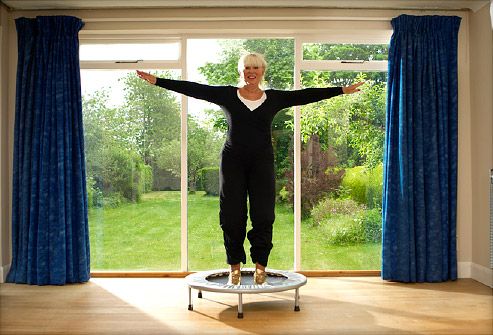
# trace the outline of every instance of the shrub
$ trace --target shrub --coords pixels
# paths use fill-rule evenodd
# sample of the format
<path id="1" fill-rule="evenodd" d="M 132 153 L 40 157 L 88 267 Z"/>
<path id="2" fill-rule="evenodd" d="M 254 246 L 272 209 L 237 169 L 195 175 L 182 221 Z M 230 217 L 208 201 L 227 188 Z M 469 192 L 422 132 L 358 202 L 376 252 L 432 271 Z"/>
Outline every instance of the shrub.
<path id="1" fill-rule="evenodd" d="M 143 193 L 147 193 L 152 191 L 153 183 L 153 170 L 151 166 L 150 165 L 142 164 L 142 168 L 141 173 L 143 181 Z"/>
<path id="2" fill-rule="evenodd" d="M 363 166 L 359 166 L 347 169 L 341 183 L 342 193 L 356 201 L 367 206 L 369 208 L 381 208 L 382 200 L 383 170 L 381 164 L 370 170 Z"/>
<path id="3" fill-rule="evenodd" d="M 287 203 L 289 200 L 289 194 L 286 189 L 287 180 L 283 178 L 276 178 L 275 182 L 276 198 L 276 202 L 280 202 Z"/>
<path id="4" fill-rule="evenodd" d="M 139 202 L 142 194 L 147 190 L 150 190 L 152 183 L 152 168 L 144 163 L 141 157 L 135 152 L 115 147 L 116 148 L 109 147 L 103 153 L 103 168 L 100 175 L 102 183 L 102 189 L 104 197 L 113 197 L 113 193 L 118 193 L 125 198 L 133 202 Z"/>
<path id="5" fill-rule="evenodd" d="M 334 214 L 322 221 L 319 228 L 321 233 L 329 244 L 338 245 L 342 245 L 364 243 L 377 243 L 381 241 L 381 214 L 380 209 L 375 208 L 370 210 L 361 210 L 354 215 L 346 214 Z"/>
<path id="6" fill-rule="evenodd" d="M 112 194 L 105 195 L 102 200 L 102 205 L 106 208 L 116 208 L 123 204 L 128 202 L 129 201 L 125 198 L 119 193 L 110 193 Z"/>
<path id="7" fill-rule="evenodd" d="M 301 175 L 301 188 L 302 192 L 301 203 L 301 213 L 303 217 L 308 217 L 312 209 L 321 199 L 334 192 L 339 188 L 344 171 L 336 167 L 337 160 L 331 147 L 327 151 L 322 151 L 317 136 L 314 134 L 301 153 L 301 164 L 302 168 Z M 294 171 L 291 170 L 286 173 L 287 184 L 286 189 L 289 193 L 290 204 L 294 204 Z"/>
<path id="8" fill-rule="evenodd" d="M 376 243 L 381 241 L 382 225 L 381 209 L 375 208 L 367 210 L 365 206 L 351 199 L 340 199 L 326 198 L 319 202 L 313 209 L 311 213 L 313 225 L 319 227 L 321 233 L 328 243 L 336 245 L 352 244 L 374 242 Z"/>
<path id="9" fill-rule="evenodd" d="M 330 220 L 324 222 L 324 224 L 320 227 L 322 235 L 326 238 L 327 243 L 335 245 L 342 245 L 362 243 L 365 242 L 364 230 L 360 222 L 354 218 L 348 215 L 336 215 L 332 216 Z"/>
<path id="10" fill-rule="evenodd" d="M 94 196 L 95 190 L 94 188 L 95 182 L 93 178 L 89 176 L 87 176 L 86 181 L 86 186 L 87 200 L 88 208 L 92 208 L 94 205 Z"/>
<path id="11" fill-rule="evenodd" d="M 360 214 L 356 219 L 363 228 L 366 243 L 367 242 L 380 242 L 382 237 L 382 216 L 380 208 L 372 208 L 374 209 L 367 210 L 360 213 Z"/>
<path id="12" fill-rule="evenodd" d="M 358 214 L 366 208 L 362 205 L 351 199 L 341 199 L 325 198 L 318 203 L 312 210 L 311 214 L 313 219 L 313 225 L 320 225 L 329 220 L 331 216 L 338 215 L 351 215 Z"/>
<path id="13" fill-rule="evenodd" d="M 97 187 L 95 179 L 91 176 L 87 176 L 86 181 L 87 198 L 88 204 L 88 208 L 98 207 L 102 207 L 103 205 L 103 195 L 100 189 Z"/>
<path id="14" fill-rule="evenodd" d="M 201 187 L 206 193 L 206 195 L 210 195 L 215 196 L 219 195 L 219 167 L 209 167 L 207 168 L 203 168 L 198 171 L 198 174 Z"/>

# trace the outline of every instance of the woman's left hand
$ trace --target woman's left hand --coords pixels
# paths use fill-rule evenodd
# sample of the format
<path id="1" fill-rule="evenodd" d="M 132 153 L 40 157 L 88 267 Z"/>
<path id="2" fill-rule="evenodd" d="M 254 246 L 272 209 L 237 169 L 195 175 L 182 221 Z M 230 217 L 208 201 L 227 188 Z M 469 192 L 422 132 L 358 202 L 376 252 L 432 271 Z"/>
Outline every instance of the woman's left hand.
<path id="1" fill-rule="evenodd" d="M 366 82 L 360 82 L 346 87 L 342 87 L 342 90 L 344 94 L 350 94 L 358 92 L 360 92 L 360 90 L 358 87 L 364 84 Z"/>

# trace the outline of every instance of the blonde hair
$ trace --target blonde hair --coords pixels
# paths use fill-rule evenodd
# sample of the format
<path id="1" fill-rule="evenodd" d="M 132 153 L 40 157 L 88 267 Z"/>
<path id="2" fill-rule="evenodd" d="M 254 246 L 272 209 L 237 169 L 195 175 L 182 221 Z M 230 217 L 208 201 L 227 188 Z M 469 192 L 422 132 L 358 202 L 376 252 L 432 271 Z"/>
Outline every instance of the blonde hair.
<path id="1" fill-rule="evenodd" d="M 251 52 L 253 53 L 248 53 L 241 56 L 238 62 L 238 72 L 240 76 L 240 86 L 242 86 L 246 84 L 243 77 L 243 71 L 245 67 L 249 66 L 262 68 L 264 69 L 264 73 L 262 77 L 260 82 L 263 83 L 265 72 L 267 69 L 267 63 L 265 60 L 264 56 L 262 54 Z"/>

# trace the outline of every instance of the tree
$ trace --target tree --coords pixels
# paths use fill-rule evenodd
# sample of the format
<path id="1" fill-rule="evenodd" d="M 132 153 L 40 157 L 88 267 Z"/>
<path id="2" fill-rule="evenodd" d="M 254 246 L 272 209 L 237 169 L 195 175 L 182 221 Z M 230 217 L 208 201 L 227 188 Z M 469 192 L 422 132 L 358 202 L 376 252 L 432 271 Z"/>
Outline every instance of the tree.
<path id="1" fill-rule="evenodd" d="M 82 101 L 84 116 L 85 138 L 86 173 L 88 181 L 88 194 L 92 194 L 90 206 L 102 204 L 101 196 L 105 198 L 117 196 L 132 201 L 139 201 L 142 193 L 149 190 L 149 186 L 152 181 L 152 175 L 150 166 L 146 165 L 137 152 L 135 145 L 132 145 L 132 140 L 124 130 L 126 126 L 121 110 L 117 108 L 108 108 L 108 91 L 102 90 L 88 96 L 84 96 Z"/>
<path id="2" fill-rule="evenodd" d="M 131 72 L 122 79 L 124 83 L 124 94 L 125 102 L 122 108 L 125 115 L 125 121 L 128 125 L 126 132 L 134 139 L 138 152 L 147 164 L 154 164 L 161 158 L 156 154 L 162 144 L 180 139 L 180 119 L 181 109 L 175 94 L 170 91 L 151 85 L 137 77 L 133 72 Z M 173 78 L 172 72 L 154 72 L 155 76 Z"/>
<path id="3" fill-rule="evenodd" d="M 310 215 L 311 211 L 319 201 L 330 193 L 335 192 L 339 187 L 345 171 L 337 167 L 337 160 L 331 149 L 322 150 L 317 135 L 313 135 L 308 142 L 302 149 L 301 154 L 301 164 L 302 168 L 301 175 L 301 188 L 302 192 L 301 203 L 301 213 L 302 217 L 306 217 Z M 288 194 L 289 203 L 294 204 L 294 172 L 292 169 L 287 172 L 287 181 L 286 190 Z"/>
<path id="4" fill-rule="evenodd" d="M 341 165 L 348 167 L 363 165 L 372 168 L 382 161 L 383 155 L 383 145 L 385 130 L 385 84 L 379 84 L 367 79 L 365 74 L 359 74 L 355 81 L 368 81 L 362 88 L 362 92 L 353 95 L 335 98 L 302 107 L 301 130 L 302 139 L 305 143 L 314 134 L 318 135 L 323 149 L 333 147 Z"/>
<path id="5" fill-rule="evenodd" d="M 196 190 L 199 177 L 199 171 L 204 168 L 217 167 L 219 166 L 219 153 L 223 144 L 223 133 L 221 132 L 214 131 L 212 127 L 199 123 L 193 116 L 188 116 L 188 141 L 187 145 L 188 159 L 188 172 L 189 190 Z"/>
<path id="6" fill-rule="evenodd" d="M 126 116 L 126 121 L 129 125 L 128 130 L 136 145 L 140 155 L 147 164 L 153 167 L 154 179 L 153 188 L 157 190 L 172 189 L 179 189 L 180 163 L 180 129 L 181 109 L 177 93 L 151 85 L 137 77 L 134 73 L 130 71 L 122 80 L 124 84 L 124 95 L 125 101 L 122 107 Z M 169 71 L 153 72 L 155 76 L 176 79 L 177 75 Z"/>

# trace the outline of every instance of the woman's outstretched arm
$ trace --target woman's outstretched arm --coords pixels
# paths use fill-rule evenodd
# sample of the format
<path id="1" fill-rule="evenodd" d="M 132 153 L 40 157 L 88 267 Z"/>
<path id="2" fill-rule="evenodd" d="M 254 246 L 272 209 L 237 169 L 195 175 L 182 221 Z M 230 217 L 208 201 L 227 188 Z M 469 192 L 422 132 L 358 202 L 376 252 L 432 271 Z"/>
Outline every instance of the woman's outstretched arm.
<path id="1" fill-rule="evenodd" d="M 282 98 L 281 103 L 283 108 L 294 106 L 304 105 L 315 102 L 331 98 L 343 94 L 350 94 L 355 93 L 360 91 L 359 87 L 365 82 L 361 82 L 345 87 L 337 87 L 315 88 L 309 88 L 297 90 L 289 91 L 279 91 Z"/>
<path id="2" fill-rule="evenodd" d="M 213 103 L 220 104 L 223 96 L 224 87 L 206 85 L 188 81 L 159 78 L 149 73 L 143 71 L 137 70 L 137 76 L 151 84 L 189 96 L 199 99 L 208 101 Z"/>

